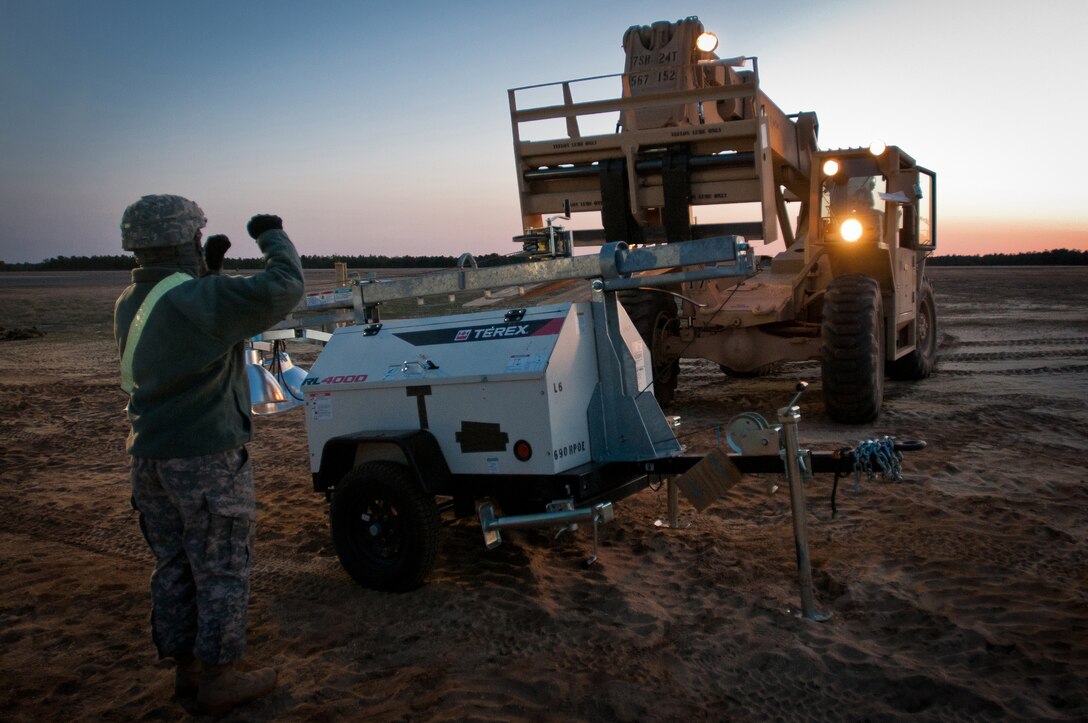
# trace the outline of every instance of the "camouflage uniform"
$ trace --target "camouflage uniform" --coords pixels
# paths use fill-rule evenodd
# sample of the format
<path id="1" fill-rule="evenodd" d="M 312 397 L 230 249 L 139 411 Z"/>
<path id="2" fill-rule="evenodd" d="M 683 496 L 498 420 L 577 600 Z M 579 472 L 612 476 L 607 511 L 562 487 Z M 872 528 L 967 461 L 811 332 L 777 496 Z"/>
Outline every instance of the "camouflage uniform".
<path id="1" fill-rule="evenodd" d="M 123 248 L 134 251 L 139 265 L 132 273 L 133 283 L 119 298 L 115 307 L 115 334 L 122 359 L 122 385 L 130 394 L 127 411 L 131 427 L 125 447 L 131 456 L 132 505 L 140 512 L 140 526 L 157 562 L 152 578 L 152 635 L 161 657 L 182 660 L 194 655 L 208 665 L 234 663 L 244 652 L 255 523 L 255 501 L 252 467 L 244 445 L 251 439 L 250 399 L 245 367 L 244 342 L 279 322 L 302 298 L 303 280 L 300 258 L 275 216 L 277 224 L 256 234 L 256 241 L 265 256 L 265 270 L 248 278 L 205 274 L 199 231 L 207 223 L 199 206 L 179 196 L 145 196 L 126 210 L 122 220 Z"/>
<path id="2" fill-rule="evenodd" d="M 255 526 L 255 502 L 252 466 L 245 447 L 198 457 L 171 459 L 133 458 L 131 477 L 134 506 L 140 511 L 140 527 L 157 561 L 152 578 L 152 636 L 161 657 L 179 657 L 191 652 L 203 661 L 212 664 L 238 660 L 244 651 Z"/>

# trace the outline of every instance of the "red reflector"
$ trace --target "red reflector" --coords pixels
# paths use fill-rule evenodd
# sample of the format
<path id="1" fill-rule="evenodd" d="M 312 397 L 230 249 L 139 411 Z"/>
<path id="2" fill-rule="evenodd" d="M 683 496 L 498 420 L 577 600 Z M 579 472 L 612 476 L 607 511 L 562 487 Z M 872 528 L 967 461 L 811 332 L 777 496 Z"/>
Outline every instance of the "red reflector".
<path id="1" fill-rule="evenodd" d="M 532 446 L 525 440 L 518 440 L 514 445 L 513 451 L 516 459 L 523 462 L 528 461 L 532 455 Z"/>

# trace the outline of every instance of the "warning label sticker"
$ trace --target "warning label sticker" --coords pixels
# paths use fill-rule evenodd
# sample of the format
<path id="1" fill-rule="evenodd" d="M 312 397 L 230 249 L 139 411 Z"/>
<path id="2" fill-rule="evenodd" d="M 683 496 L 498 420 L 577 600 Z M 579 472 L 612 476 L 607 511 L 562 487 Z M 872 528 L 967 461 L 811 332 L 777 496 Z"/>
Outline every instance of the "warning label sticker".
<path id="1" fill-rule="evenodd" d="M 333 419 L 332 396 L 331 392 L 324 392 L 322 393 L 314 393 L 308 395 L 308 404 L 311 421 L 327 421 Z"/>

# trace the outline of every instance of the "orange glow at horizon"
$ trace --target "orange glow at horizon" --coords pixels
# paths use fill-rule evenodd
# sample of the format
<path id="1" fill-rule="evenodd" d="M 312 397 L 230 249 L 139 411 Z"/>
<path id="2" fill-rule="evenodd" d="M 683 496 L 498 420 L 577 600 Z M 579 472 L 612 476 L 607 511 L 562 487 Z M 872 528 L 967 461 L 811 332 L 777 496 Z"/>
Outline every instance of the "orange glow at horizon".
<path id="1" fill-rule="evenodd" d="M 1088 228 L 1084 224 L 1017 221 L 976 221 L 968 219 L 941 219 L 938 215 L 936 255 L 958 255 L 1013 254 L 1058 249 L 1088 251 Z"/>

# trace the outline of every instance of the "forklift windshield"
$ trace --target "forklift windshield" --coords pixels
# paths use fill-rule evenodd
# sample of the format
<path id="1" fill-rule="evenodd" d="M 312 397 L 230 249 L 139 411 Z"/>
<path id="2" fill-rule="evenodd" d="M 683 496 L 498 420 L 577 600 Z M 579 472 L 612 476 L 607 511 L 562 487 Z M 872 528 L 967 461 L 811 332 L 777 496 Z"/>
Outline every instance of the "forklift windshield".
<path id="1" fill-rule="evenodd" d="M 886 191 L 886 179 L 882 176 L 861 175 L 853 176 L 831 177 L 826 180 L 825 197 L 830 206 L 830 215 L 841 215 L 869 212 L 883 209 L 880 195 Z"/>

